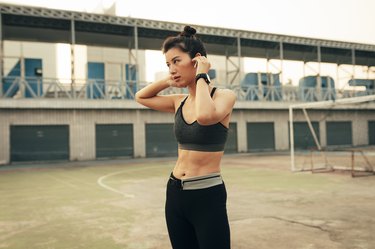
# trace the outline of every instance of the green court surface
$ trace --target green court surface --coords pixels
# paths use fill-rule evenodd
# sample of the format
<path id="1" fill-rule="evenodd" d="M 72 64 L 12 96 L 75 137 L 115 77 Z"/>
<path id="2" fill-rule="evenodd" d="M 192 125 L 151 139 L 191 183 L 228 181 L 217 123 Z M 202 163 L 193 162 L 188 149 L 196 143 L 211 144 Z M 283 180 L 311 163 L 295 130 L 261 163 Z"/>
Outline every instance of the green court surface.
<path id="1" fill-rule="evenodd" d="M 24 249 L 61 248 L 80 248 L 171 249 L 164 220 L 165 187 L 176 158 L 163 159 L 135 159 L 82 162 L 4 166 L 0 168 L 0 248 Z M 238 155 L 225 155 L 222 162 L 222 173 L 228 192 L 228 211 L 230 222 L 233 249 L 263 249 L 267 248 L 290 249 L 320 249 L 324 248 L 347 249 L 368 249 L 375 248 L 375 242 L 372 238 L 375 230 L 375 176 L 357 177 L 353 179 L 349 173 L 338 172 L 330 173 L 293 172 L 289 170 L 290 159 L 288 155 L 259 155 L 242 154 Z"/>

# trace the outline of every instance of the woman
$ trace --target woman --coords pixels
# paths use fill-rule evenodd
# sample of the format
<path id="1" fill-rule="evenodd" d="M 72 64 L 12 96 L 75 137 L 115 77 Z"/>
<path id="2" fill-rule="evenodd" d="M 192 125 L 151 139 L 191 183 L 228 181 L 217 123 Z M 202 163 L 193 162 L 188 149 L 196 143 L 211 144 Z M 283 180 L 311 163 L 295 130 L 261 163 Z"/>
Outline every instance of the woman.
<path id="1" fill-rule="evenodd" d="M 167 78 L 153 83 L 136 93 L 136 101 L 145 106 L 159 111 L 175 113 L 175 121 L 174 130 L 178 145 L 178 159 L 168 182 L 167 191 L 166 207 L 165 211 L 168 231 L 173 249 L 230 249 L 230 232 L 226 208 L 226 189 L 220 174 L 220 164 L 224 151 L 224 147 L 227 137 L 230 118 L 236 97 L 232 91 L 227 89 L 217 89 L 210 86 L 210 79 L 208 73 L 210 66 L 204 45 L 195 35 L 196 29 L 186 25 L 183 32 L 176 36 L 167 38 L 163 44 L 162 50 L 165 56 L 169 74 Z M 189 94 L 159 95 L 157 94 L 168 87 L 188 88 Z"/>

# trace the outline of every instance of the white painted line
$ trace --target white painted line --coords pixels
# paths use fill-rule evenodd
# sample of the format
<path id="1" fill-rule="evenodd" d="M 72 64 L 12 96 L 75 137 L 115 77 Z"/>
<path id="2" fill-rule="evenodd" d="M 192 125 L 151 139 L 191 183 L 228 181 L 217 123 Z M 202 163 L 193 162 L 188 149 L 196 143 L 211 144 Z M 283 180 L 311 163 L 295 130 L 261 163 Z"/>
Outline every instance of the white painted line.
<path id="1" fill-rule="evenodd" d="M 104 179 L 108 178 L 109 177 L 113 177 L 111 176 L 122 174 L 129 171 L 130 170 L 123 170 L 121 171 L 115 172 L 102 176 L 99 179 L 98 177 L 97 183 L 102 187 L 106 189 L 115 193 L 117 193 L 125 197 L 126 198 L 134 198 L 135 196 L 133 195 L 124 193 L 119 190 L 116 189 L 111 187 L 104 183 L 103 184 Z"/>

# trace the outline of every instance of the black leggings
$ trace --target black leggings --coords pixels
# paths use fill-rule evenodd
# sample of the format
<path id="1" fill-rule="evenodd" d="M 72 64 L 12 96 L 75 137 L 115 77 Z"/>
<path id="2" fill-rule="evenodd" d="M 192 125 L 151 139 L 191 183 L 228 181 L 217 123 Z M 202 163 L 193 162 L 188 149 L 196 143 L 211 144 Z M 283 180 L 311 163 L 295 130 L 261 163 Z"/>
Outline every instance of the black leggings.
<path id="1" fill-rule="evenodd" d="M 219 185 L 203 189 L 193 190 L 182 190 L 181 185 L 177 184 L 174 180 L 170 179 L 167 185 L 166 205 L 165 210 L 167 226 L 170 239 L 173 249 L 230 249 L 230 231 L 227 214 L 226 205 L 227 195 L 224 183 Z"/>

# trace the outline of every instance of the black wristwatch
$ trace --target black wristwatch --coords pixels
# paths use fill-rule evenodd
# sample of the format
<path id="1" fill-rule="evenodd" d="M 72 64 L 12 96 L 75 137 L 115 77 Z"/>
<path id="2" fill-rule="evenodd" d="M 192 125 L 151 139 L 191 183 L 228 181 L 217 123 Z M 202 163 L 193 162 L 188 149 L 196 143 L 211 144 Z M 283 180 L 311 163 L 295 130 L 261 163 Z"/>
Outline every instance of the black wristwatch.
<path id="1" fill-rule="evenodd" d="M 201 78 L 203 78 L 207 84 L 210 84 L 211 82 L 209 75 L 206 73 L 199 73 L 201 74 L 197 74 L 195 78 L 195 82 L 197 83 L 197 81 Z"/>

